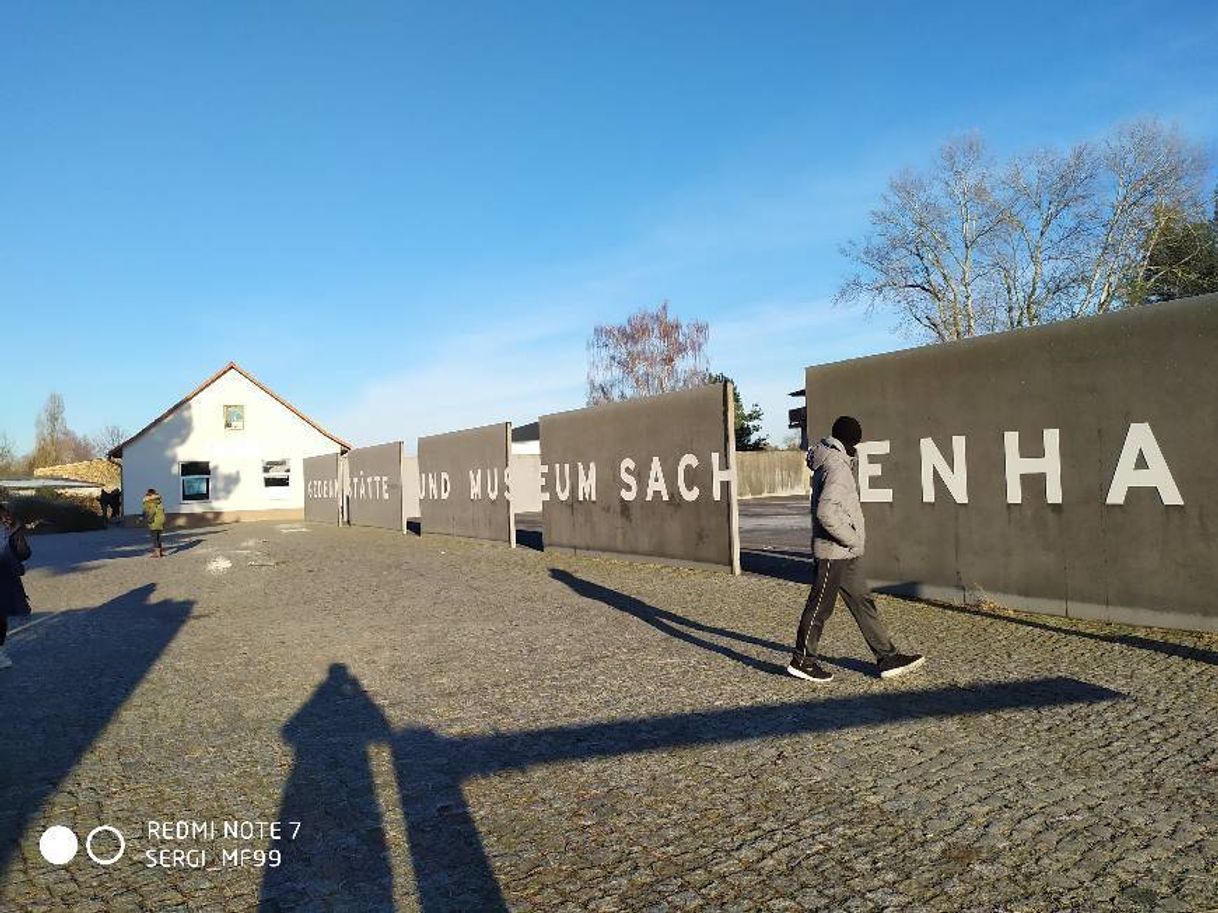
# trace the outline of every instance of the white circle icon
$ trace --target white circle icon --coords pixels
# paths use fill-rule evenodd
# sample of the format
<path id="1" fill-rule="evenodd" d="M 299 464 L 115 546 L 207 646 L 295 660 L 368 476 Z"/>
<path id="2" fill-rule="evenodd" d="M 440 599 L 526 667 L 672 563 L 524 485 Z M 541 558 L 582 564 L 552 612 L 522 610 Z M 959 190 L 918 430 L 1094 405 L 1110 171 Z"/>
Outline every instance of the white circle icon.
<path id="1" fill-rule="evenodd" d="M 66 826 L 56 825 L 45 830 L 39 839 L 39 848 L 42 855 L 47 862 L 58 866 L 67 865 L 75 856 L 79 847 L 79 841 L 74 832 Z"/>
<path id="2" fill-rule="evenodd" d="M 93 829 L 86 838 L 86 850 L 90 858 L 96 863 L 103 866 L 108 866 L 114 864 L 124 855 L 126 846 L 124 837 L 118 829 L 108 825 L 103 825 Z M 94 854 L 92 847 L 92 843 L 95 837 L 102 833 L 108 833 L 116 837 L 119 843 L 119 848 L 113 855 L 107 858 L 102 858 Z"/>

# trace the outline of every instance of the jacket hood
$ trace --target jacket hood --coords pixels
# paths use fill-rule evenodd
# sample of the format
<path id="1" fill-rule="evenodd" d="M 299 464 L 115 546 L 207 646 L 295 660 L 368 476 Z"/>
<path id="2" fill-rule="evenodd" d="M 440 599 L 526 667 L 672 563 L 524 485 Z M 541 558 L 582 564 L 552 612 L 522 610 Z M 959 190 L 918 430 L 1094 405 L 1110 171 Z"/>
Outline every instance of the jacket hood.
<path id="1" fill-rule="evenodd" d="M 153 501 L 158 502 L 163 500 L 161 495 L 157 494 L 153 495 L 146 495 L 143 497 L 143 501 Z"/>
<path id="2" fill-rule="evenodd" d="M 815 471 L 831 460 L 841 460 L 850 463 L 850 458 L 846 452 L 843 444 L 834 437 L 826 437 L 817 442 L 810 451 L 807 462 L 811 470 Z"/>

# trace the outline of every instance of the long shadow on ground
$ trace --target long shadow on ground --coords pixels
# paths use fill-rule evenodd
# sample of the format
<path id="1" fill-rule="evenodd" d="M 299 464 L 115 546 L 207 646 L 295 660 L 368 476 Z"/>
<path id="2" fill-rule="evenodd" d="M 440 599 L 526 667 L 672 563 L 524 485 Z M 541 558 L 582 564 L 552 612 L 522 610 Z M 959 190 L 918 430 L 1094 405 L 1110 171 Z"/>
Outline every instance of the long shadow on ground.
<path id="1" fill-rule="evenodd" d="M 929 719 L 1090 704 L 1122 698 L 1120 693 L 1075 679 L 1056 678 L 820 699 L 453 738 L 421 726 L 389 732 L 383 715 L 345 667 L 337 666 L 283 731 L 296 752 L 296 765 L 286 787 L 279 820 L 301 820 L 314 829 L 300 849 L 285 851 L 283 866 L 266 874 L 260 911 L 278 913 L 320 896 L 336 907 L 380 912 L 392 910 L 392 874 L 366 751 L 368 745 L 387 739 L 391 746 L 420 908 L 427 913 L 479 910 L 495 913 L 509 909 L 462 787 L 467 779 L 557 763 L 798 735 L 822 735 L 854 728 Z"/>
<path id="2" fill-rule="evenodd" d="M 151 599 L 155 585 L 146 584 L 91 610 L 66 613 L 63 622 L 56 622 L 55 636 L 30 640 L 14 637 L 7 646 L 15 665 L 0 678 L 0 880 L 4 877 L 27 827 L 130 696 L 190 616 L 193 602 Z"/>
<path id="3" fill-rule="evenodd" d="M 101 562 L 124 559 L 145 560 L 151 551 L 150 533 L 145 529 L 112 528 L 95 532 L 36 537 L 32 539 L 34 554 L 27 567 L 55 576 L 62 576 L 82 572 Z M 197 547 L 220 530 L 214 527 L 184 530 L 175 530 L 164 533 L 163 542 L 166 553 L 171 555 Z"/>
<path id="4" fill-rule="evenodd" d="M 732 648 L 698 636 L 691 631 L 696 631 L 781 652 L 789 652 L 789 646 L 766 639 L 699 622 L 676 613 L 653 606 L 641 600 L 584 579 L 561 569 L 551 568 L 550 574 L 553 579 L 567 586 L 577 594 L 633 616 L 671 637 L 736 661 L 756 670 L 775 674 L 784 672 L 783 666 L 761 660 Z"/>
<path id="5" fill-rule="evenodd" d="M 1150 651 L 1212 665 L 1218 665 L 1218 651 L 1188 644 L 1184 644 L 1134 634 L 1097 632 L 1068 627 L 1037 619 L 1012 615 L 998 614 L 987 610 L 932 600 L 918 600 L 944 610 L 979 618 L 993 619 L 1007 623 L 1080 638 Z"/>

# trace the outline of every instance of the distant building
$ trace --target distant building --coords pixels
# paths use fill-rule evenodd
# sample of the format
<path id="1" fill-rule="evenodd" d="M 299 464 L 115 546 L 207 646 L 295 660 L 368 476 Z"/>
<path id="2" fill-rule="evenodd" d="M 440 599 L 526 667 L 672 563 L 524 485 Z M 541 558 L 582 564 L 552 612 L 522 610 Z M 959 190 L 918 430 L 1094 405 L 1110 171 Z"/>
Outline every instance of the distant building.
<path id="1" fill-rule="evenodd" d="M 800 449 L 808 450 L 809 442 L 808 430 L 806 426 L 807 420 L 806 393 L 805 388 L 790 392 L 789 396 L 796 398 L 805 399 L 805 405 L 794 408 L 788 410 L 789 428 L 800 432 Z"/>
<path id="2" fill-rule="evenodd" d="M 530 423 L 513 427 L 511 434 L 511 454 L 540 454 L 540 443 L 539 420 Z"/>
<path id="3" fill-rule="evenodd" d="M 302 519 L 304 499 L 303 458 L 314 455 L 346 452 L 351 446 L 317 424 L 232 361 L 132 437 L 109 452 L 109 457 L 121 460 L 123 515 L 132 520 L 142 514 L 142 496 L 151 487 L 162 495 L 168 522 L 177 525 L 257 519 Z"/>

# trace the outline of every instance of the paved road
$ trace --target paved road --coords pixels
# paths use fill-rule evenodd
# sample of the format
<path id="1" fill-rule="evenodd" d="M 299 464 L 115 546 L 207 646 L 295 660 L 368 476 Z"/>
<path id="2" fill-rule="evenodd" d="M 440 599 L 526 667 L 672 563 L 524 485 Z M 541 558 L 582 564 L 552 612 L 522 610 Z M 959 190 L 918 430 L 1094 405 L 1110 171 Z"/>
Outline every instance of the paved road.
<path id="1" fill-rule="evenodd" d="M 831 622 L 824 646 L 838 678 L 821 690 L 780 674 L 804 589 L 782 579 L 633 565 L 363 530 L 251 524 L 171 538 L 172 556 L 160 562 L 141 557 L 142 539 L 125 531 L 42 538 L 29 582 L 39 622 L 11 639 L 15 668 L 0 674 L 0 911 L 101 911 L 795 910 L 870 911 L 1202 911 L 1218 907 L 1218 643 L 1214 638 L 882 600 L 900 642 L 932 653 L 922 673 L 887 683 L 876 678 L 846 613 Z M 37 838 L 52 823 L 81 834 L 108 823 L 126 836 L 127 855 L 107 869 L 81 855 L 61 869 L 42 861 Z M 149 821 L 300 821 L 297 834 L 150 836 Z M 207 851 L 205 869 L 147 867 L 147 851 Z M 99 835 L 92 848 L 101 857 L 118 849 L 112 833 Z M 253 865 L 270 849 L 281 865 Z"/>
<path id="2" fill-rule="evenodd" d="M 809 553 L 810 523 L 808 500 L 805 496 L 742 499 L 739 503 L 739 518 L 742 548 L 748 550 L 778 549 L 805 555 Z M 517 514 L 517 529 L 529 532 L 539 532 L 542 527 L 540 513 Z"/>

